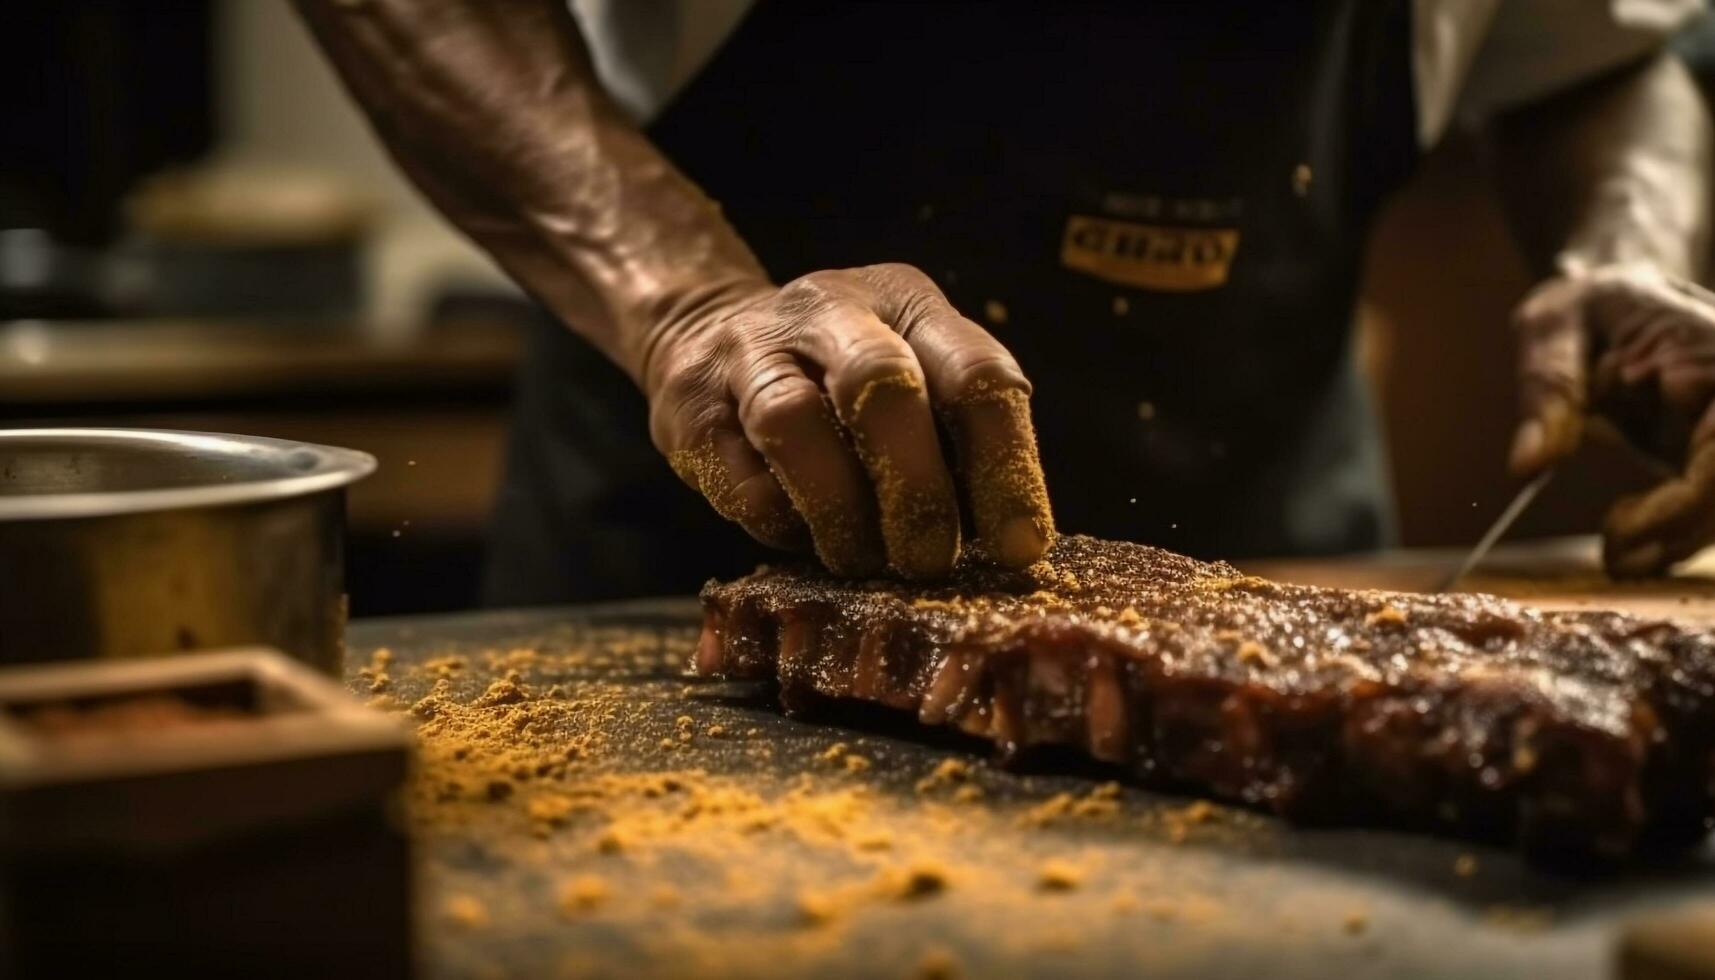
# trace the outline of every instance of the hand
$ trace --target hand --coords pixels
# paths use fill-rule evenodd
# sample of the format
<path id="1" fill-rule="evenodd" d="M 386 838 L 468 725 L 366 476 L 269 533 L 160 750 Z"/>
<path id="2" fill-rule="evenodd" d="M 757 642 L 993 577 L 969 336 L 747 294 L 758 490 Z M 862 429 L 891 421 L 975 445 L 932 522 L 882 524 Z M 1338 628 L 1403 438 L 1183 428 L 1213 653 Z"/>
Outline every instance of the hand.
<path id="1" fill-rule="evenodd" d="M 1610 510 L 1604 524 L 1604 564 L 1617 577 L 1655 575 L 1715 539 L 1715 299 L 1715 295 L 1694 284 L 1670 278 L 1648 265 L 1623 265 L 1563 274 L 1538 286 L 1514 314 L 1521 345 L 1522 421 L 1512 449 L 1512 468 L 1523 476 L 1538 471 L 1573 452 L 1583 437 L 1586 413 L 1598 413 L 1613 423 L 1634 446 L 1670 465 L 1676 474 L 1650 490 L 1620 499 Z"/>
<path id="2" fill-rule="evenodd" d="M 960 488 L 969 507 L 980 552 L 1015 568 L 1038 560 L 1053 536 L 1053 525 L 1029 414 L 1030 386 L 1012 356 L 983 329 L 958 314 L 926 275 L 907 265 L 880 265 L 810 274 L 778 288 L 764 283 L 727 290 L 670 319 L 650 339 L 642 373 L 653 439 L 684 481 L 704 494 L 718 511 L 766 544 L 791 549 L 811 542 L 824 564 L 837 574 L 862 577 L 888 569 L 910 578 L 936 578 L 950 571 L 961 547 Z M 955 481 L 937 434 L 936 413 L 953 439 L 959 479 Z"/>

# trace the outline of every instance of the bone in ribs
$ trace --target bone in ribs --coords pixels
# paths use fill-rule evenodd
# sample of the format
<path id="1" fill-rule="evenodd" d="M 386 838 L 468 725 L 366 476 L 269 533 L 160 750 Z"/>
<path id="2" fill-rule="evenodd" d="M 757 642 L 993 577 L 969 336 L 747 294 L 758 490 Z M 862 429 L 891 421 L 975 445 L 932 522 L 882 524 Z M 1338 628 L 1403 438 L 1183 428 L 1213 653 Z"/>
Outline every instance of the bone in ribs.
<path id="1" fill-rule="evenodd" d="M 809 694 L 875 701 L 995 741 L 1005 754 L 1032 744 L 1066 744 L 1127 768 L 1146 782 L 1194 789 L 1302 819 L 1404 824 L 1514 841 L 1537 853 L 1622 855 L 1647 842 L 1686 842 L 1700 837 L 1711 812 L 1711 751 L 1715 744 L 1715 638 L 1673 625 L 1604 612 L 1542 612 L 1489 596 L 1350 591 L 1279 584 L 1142 545 L 1063 535 L 1043 562 L 1022 573 L 966 564 L 949 583 L 928 587 L 838 580 L 816 570 L 772 568 L 702 590 L 705 623 L 694 666 L 703 675 L 777 679 L 788 708 Z"/>

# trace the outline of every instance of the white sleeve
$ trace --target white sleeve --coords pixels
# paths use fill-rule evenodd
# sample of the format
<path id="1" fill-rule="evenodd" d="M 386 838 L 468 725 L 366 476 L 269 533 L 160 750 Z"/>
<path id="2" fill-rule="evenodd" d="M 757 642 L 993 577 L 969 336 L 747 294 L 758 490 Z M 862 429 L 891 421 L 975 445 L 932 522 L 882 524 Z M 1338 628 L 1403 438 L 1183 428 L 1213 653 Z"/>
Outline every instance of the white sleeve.
<path id="1" fill-rule="evenodd" d="M 1455 118 L 1471 120 L 1550 95 L 1572 84 L 1656 51 L 1705 5 L 1699 0 L 1414 0 L 1414 79 L 1416 84 L 1420 143 L 1427 148 L 1438 140 Z"/>
<path id="2" fill-rule="evenodd" d="M 730 34 L 751 4 L 751 0 L 569 0 L 569 7 L 588 43 L 599 79 L 611 96 L 639 122 L 647 122 L 698 72 Z"/>

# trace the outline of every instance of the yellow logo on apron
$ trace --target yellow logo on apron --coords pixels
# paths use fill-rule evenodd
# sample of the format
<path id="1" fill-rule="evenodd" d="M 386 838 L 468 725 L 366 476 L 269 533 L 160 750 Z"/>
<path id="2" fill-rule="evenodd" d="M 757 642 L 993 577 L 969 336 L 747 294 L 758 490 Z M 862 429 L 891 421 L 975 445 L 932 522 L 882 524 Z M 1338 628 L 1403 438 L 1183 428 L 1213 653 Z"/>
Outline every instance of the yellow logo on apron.
<path id="1" fill-rule="evenodd" d="M 1202 228 L 1143 224 L 1084 215 L 1070 215 L 1060 252 L 1063 266 L 1118 284 L 1159 291 L 1193 291 L 1217 288 L 1227 282 L 1231 261 L 1239 242 L 1239 231 L 1234 228 Z"/>

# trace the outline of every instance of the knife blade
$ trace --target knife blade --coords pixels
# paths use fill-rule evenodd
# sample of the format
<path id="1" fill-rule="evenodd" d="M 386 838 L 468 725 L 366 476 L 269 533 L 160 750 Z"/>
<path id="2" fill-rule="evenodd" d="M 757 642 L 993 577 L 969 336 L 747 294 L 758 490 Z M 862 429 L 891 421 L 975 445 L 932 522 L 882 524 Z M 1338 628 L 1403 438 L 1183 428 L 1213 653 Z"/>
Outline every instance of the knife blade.
<path id="1" fill-rule="evenodd" d="M 1525 483 L 1456 569 L 1440 583 L 1434 591 L 1440 593 L 1450 592 L 1458 581 L 1478 566 L 1487 554 L 1553 478 L 1555 470 L 1549 467 Z"/>

